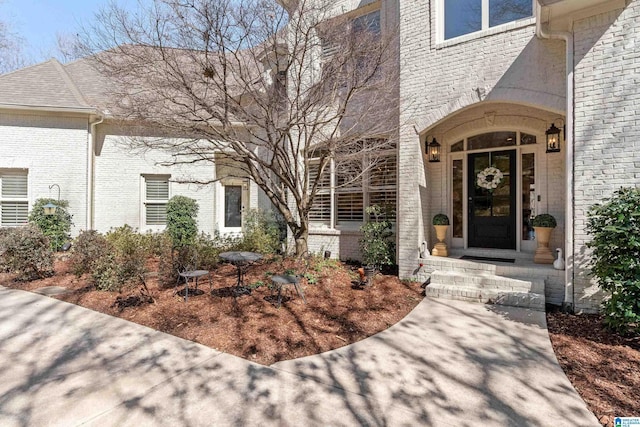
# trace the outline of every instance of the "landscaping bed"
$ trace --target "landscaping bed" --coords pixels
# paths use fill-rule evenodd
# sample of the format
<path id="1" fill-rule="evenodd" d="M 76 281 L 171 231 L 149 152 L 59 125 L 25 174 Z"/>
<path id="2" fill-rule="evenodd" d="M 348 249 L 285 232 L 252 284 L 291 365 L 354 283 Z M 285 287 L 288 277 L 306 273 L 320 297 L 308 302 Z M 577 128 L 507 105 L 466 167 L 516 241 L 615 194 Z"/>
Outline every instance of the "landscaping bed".
<path id="1" fill-rule="evenodd" d="M 233 297 L 232 287 L 237 283 L 236 267 L 224 263 L 210 273 L 214 292 L 209 293 L 209 284 L 206 278 L 199 280 L 200 295 L 189 295 L 188 303 L 172 286 L 165 288 L 158 286 L 156 271 L 157 261 L 151 261 L 146 279 L 148 294 L 141 285 L 122 293 L 99 291 L 90 285 L 90 276 L 86 274 L 78 278 L 71 273 L 68 260 L 58 259 L 55 263 L 55 275 L 49 278 L 27 282 L 14 282 L 11 274 L 0 274 L 0 285 L 33 291 L 48 286 L 63 286 L 71 292 L 55 296 L 60 299 L 111 315 L 119 317 L 265 365 L 327 351 L 358 341 L 390 327 L 407 315 L 423 298 L 420 282 L 399 281 L 396 276 L 378 274 L 370 287 L 358 287 L 356 268 L 336 261 L 312 258 L 308 266 L 294 260 L 276 257 L 258 263 L 249 269 L 244 282 L 254 288 L 250 295 Z M 301 280 L 307 303 L 302 300 L 291 286 L 285 288 L 281 307 L 277 308 L 275 295 L 269 287 L 271 275 L 283 273 L 292 269 L 298 271 L 306 270 L 308 279 Z"/>
<path id="2" fill-rule="evenodd" d="M 575 388 L 604 426 L 614 427 L 614 417 L 640 417 L 640 336 L 622 336 L 604 328 L 600 315 L 571 315 L 549 310 L 547 314 L 548 329 L 555 354 L 565 373 Z"/>
<path id="3" fill-rule="evenodd" d="M 408 314 L 423 298 L 423 291 L 419 282 L 401 281 L 395 276 L 378 274 L 370 287 L 360 287 L 356 267 L 335 261 L 312 258 L 307 266 L 298 261 L 276 257 L 262 261 L 250 268 L 245 281 L 253 288 L 251 294 L 234 297 L 232 290 L 237 278 L 235 266 L 223 264 L 211 272 L 213 293 L 206 279 L 199 281 L 199 295 L 190 294 L 188 302 L 172 287 L 160 287 L 157 280 L 158 260 L 152 258 L 147 266 L 150 273 L 146 277 L 147 292 L 141 285 L 120 293 L 95 290 L 87 273 L 79 278 L 71 273 L 69 262 L 64 256 L 55 260 L 55 276 L 29 282 L 16 282 L 12 274 L 0 273 L 0 285 L 32 291 L 46 287 L 57 286 L 66 288 L 68 292 L 55 297 L 60 299 L 144 325 L 265 365 L 331 350 L 366 338 L 395 324 Z M 604 329 L 600 315 L 569 315 L 551 309 L 547 314 L 547 322 L 553 348 L 560 364 L 576 389 L 603 425 L 614 427 L 614 416 L 640 416 L 640 337 L 625 337 Z M 307 271 L 307 279 L 302 279 L 307 305 L 292 287 L 286 289 L 281 307 L 277 308 L 274 294 L 269 287 L 271 274 L 283 274 L 286 270 Z"/>

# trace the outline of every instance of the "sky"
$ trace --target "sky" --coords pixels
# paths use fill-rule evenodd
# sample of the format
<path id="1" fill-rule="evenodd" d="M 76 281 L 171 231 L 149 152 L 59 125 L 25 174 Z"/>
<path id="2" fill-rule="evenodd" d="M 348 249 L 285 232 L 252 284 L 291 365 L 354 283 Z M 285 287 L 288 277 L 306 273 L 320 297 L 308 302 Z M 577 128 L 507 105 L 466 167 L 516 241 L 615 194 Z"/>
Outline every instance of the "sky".
<path id="1" fill-rule="evenodd" d="M 108 4 L 110 0 L 0 0 L 0 20 L 8 23 L 12 31 L 23 38 L 26 42 L 25 51 L 28 57 L 37 63 L 48 59 L 56 54 L 56 33 L 72 35 L 77 33 L 83 24 L 93 21 L 96 12 L 103 6 Z M 124 6 L 133 8 L 137 0 L 118 0 L 117 3 Z"/>

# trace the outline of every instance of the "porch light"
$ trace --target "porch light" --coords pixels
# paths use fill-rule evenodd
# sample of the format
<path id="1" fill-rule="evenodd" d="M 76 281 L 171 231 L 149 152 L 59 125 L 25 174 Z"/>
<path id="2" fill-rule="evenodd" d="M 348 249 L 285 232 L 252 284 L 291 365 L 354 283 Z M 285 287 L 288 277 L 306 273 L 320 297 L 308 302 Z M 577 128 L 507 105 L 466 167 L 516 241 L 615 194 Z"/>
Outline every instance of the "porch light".
<path id="1" fill-rule="evenodd" d="M 436 138 L 435 137 L 431 140 L 433 141 L 427 145 L 426 146 L 426 153 L 428 157 L 428 161 L 431 162 L 440 162 L 441 145 L 437 142 Z"/>
<path id="2" fill-rule="evenodd" d="M 556 127 L 553 122 L 551 126 L 546 132 L 546 136 L 547 146 L 546 152 L 549 153 L 556 152 L 560 152 L 560 136 L 561 130 Z"/>

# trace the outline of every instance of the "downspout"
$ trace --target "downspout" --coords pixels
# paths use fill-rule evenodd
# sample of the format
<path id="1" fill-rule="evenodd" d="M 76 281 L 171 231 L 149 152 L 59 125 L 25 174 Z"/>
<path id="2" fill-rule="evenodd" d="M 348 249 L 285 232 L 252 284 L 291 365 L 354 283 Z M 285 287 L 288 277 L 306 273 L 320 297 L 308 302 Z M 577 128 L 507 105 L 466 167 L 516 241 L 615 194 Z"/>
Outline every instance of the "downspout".
<path id="1" fill-rule="evenodd" d="M 575 298 L 574 283 L 575 276 L 574 261 L 574 196 L 575 192 L 574 185 L 574 118 L 575 114 L 574 107 L 574 36 L 572 32 L 551 32 L 544 29 L 541 15 L 542 7 L 536 2 L 538 22 L 537 27 L 537 33 L 539 37 L 547 39 L 560 39 L 565 41 L 566 49 L 566 83 L 567 89 L 566 98 L 565 165 L 565 247 L 566 259 L 565 282 L 565 291 L 563 309 L 569 311 L 573 311 Z"/>
<path id="2" fill-rule="evenodd" d="M 89 122 L 89 141 L 87 149 L 87 199 L 86 206 L 87 208 L 86 213 L 87 217 L 86 226 L 86 230 L 92 230 L 94 227 L 94 157 L 95 148 L 97 137 L 97 131 L 96 126 L 104 122 L 104 116 L 98 115 L 96 120 L 92 122 Z"/>

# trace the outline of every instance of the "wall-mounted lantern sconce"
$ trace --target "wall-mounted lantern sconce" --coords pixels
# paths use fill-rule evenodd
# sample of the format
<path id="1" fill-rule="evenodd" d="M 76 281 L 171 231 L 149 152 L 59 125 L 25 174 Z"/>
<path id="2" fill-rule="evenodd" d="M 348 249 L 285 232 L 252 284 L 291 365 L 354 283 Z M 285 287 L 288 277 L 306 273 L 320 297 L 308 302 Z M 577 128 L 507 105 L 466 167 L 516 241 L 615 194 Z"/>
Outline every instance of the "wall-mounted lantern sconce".
<path id="1" fill-rule="evenodd" d="M 56 212 L 58 205 L 54 204 L 51 201 L 43 206 L 45 216 L 46 215 L 54 215 Z M 49 186 L 49 190 L 51 190 L 54 186 L 57 187 L 58 192 L 58 196 L 57 200 L 59 203 L 60 199 L 60 188 L 58 184 L 53 184 Z"/>
<path id="2" fill-rule="evenodd" d="M 432 143 L 426 144 L 426 139 L 425 141 L 426 153 L 428 157 L 428 161 L 431 162 L 440 162 L 441 146 L 437 141 L 435 137 L 434 137 L 431 142 Z"/>
<path id="3" fill-rule="evenodd" d="M 546 153 L 558 152 L 562 151 L 561 150 L 560 145 L 560 141 L 561 129 L 555 126 L 555 123 L 552 123 L 548 130 L 546 132 Z"/>

